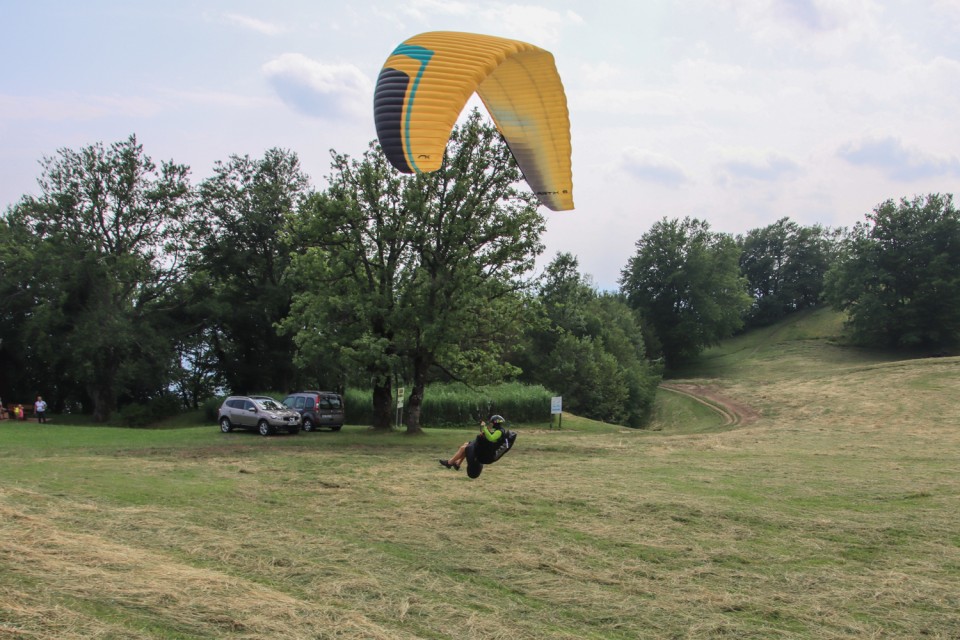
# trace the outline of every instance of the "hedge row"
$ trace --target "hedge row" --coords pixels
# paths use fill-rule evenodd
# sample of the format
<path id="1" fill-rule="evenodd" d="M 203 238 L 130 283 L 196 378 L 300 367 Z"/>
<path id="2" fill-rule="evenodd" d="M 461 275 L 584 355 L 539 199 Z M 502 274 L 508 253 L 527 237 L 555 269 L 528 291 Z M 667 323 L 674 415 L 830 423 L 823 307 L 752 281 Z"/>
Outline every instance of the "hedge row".
<path id="1" fill-rule="evenodd" d="M 509 423 L 525 423 L 550 422 L 550 402 L 553 394 L 542 386 L 507 383 L 472 390 L 461 384 L 431 384 L 425 391 L 421 414 L 421 427 L 473 427 L 495 414 L 501 414 Z M 372 396 L 368 390 L 348 390 L 345 398 L 347 423 L 352 424 L 372 424 Z M 406 388 L 405 405 L 409 402 L 410 389 Z"/>

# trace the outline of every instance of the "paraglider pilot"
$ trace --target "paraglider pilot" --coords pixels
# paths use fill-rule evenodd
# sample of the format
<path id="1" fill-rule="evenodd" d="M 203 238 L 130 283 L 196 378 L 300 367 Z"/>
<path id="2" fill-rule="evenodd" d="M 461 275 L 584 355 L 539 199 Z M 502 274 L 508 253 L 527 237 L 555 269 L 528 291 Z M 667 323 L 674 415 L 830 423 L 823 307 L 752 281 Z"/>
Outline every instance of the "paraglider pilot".
<path id="1" fill-rule="evenodd" d="M 472 479 L 477 478 L 481 473 L 485 464 L 492 464 L 505 454 L 512 446 L 517 436 L 516 432 L 506 429 L 506 423 L 503 417 L 499 415 L 495 415 L 490 418 L 490 427 L 488 428 L 486 422 L 481 421 L 481 431 L 474 440 L 464 443 L 452 457 L 446 460 L 442 459 L 438 462 L 445 467 L 459 470 L 463 461 L 467 460 L 467 475 Z"/>

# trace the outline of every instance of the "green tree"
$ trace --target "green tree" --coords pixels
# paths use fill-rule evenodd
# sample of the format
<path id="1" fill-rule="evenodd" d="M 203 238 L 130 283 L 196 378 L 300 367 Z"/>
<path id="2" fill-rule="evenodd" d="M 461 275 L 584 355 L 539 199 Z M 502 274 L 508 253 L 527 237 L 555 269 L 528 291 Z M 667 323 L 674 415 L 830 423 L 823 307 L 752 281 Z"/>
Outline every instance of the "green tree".
<path id="1" fill-rule="evenodd" d="M 371 146 L 360 161 L 334 153 L 328 191 L 312 195 L 294 222 L 293 231 L 306 244 L 303 253 L 294 257 L 286 278 L 295 290 L 289 316 L 282 322 L 282 330 L 292 338 L 297 348 L 297 361 L 302 366 L 323 361 L 348 376 L 354 372 L 360 377 L 350 380 L 355 384 L 371 386 L 373 397 L 373 428 L 390 429 L 393 419 L 391 403 L 394 374 L 400 369 L 396 338 L 400 323 L 397 309 L 400 290 L 412 279 L 415 266 L 411 243 L 417 228 L 412 213 L 404 204 L 404 180 L 393 171 L 378 148 Z"/>
<path id="2" fill-rule="evenodd" d="M 289 336 L 279 334 L 275 326 L 289 314 L 292 290 L 282 278 L 297 248 L 297 239 L 287 231 L 288 220 L 306 196 L 309 180 L 302 171 L 297 154 L 281 149 L 270 149 L 259 159 L 236 155 L 214 166 L 214 176 L 199 184 L 197 205 L 199 216 L 195 230 L 195 248 L 190 291 L 183 293 L 192 301 L 182 320 L 193 328 L 180 345 L 196 363 L 208 363 L 214 356 L 219 373 L 233 393 L 247 393 L 267 389 L 290 390 L 297 379 L 292 356 L 295 348 Z M 182 372 L 179 377 L 190 376 L 192 372 Z"/>
<path id="3" fill-rule="evenodd" d="M 630 303 L 653 328 L 667 366 L 673 366 L 697 355 L 705 348 L 732 334 L 742 326 L 742 317 L 750 304 L 745 281 L 739 274 L 739 250 L 733 238 L 728 235 L 710 231 L 708 222 L 687 218 L 681 221 L 664 219 L 656 223 L 636 244 L 637 251 L 622 271 L 621 290 Z"/>
<path id="4" fill-rule="evenodd" d="M 951 195 L 930 194 L 896 202 L 889 200 L 881 204 L 853 229 L 844 246 L 844 259 L 828 273 L 826 291 L 828 299 L 834 307 L 847 312 L 854 339 L 865 345 L 888 347 L 933 348 L 954 347 L 960 342 L 960 214 L 954 206 Z"/>
<path id="5" fill-rule="evenodd" d="M 495 128 L 483 120 L 476 109 L 452 134 L 443 165 L 437 172 L 419 175 L 408 182 L 408 204 L 414 211 L 418 230 L 412 246 L 417 262 L 416 275 L 401 297 L 406 340 L 400 348 L 409 367 L 412 388 L 405 415 L 409 432 L 419 430 L 420 410 L 430 373 L 438 368 L 445 376 L 471 383 L 496 382 L 519 372 L 504 359 L 504 348 L 519 339 L 528 309 L 520 295 L 524 287 L 523 277 L 534 268 L 534 259 L 543 249 L 540 239 L 545 224 L 532 194 L 519 191 L 516 185 L 523 178 L 510 151 Z"/>
<path id="6" fill-rule="evenodd" d="M 660 374 L 646 359 L 643 331 L 638 317 L 621 296 L 597 292 L 588 279 L 580 274 L 577 258 L 568 253 L 561 253 L 547 266 L 536 298 L 543 321 L 529 324 L 526 336 L 526 346 L 517 362 L 524 371 L 522 379 L 528 382 L 541 384 L 563 395 L 565 407 L 586 417 L 640 427 L 649 416 Z"/>
<path id="7" fill-rule="evenodd" d="M 372 145 L 360 162 L 336 154 L 327 192 L 314 197 L 297 229 L 313 245 L 296 260 L 289 277 L 299 285 L 291 316 L 283 326 L 293 334 L 303 360 L 330 355 L 347 371 L 362 370 L 373 390 L 374 427 L 390 428 L 393 377 L 407 378 L 412 384 L 406 411 L 408 433 L 419 431 L 420 406 L 431 372 L 470 383 L 488 382 L 515 372 L 502 358 L 503 346 L 519 333 L 524 311 L 521 276 L 532 268 L 544 222 L 531 195 L 516 190 L 520 175 L 501 136 L 475 112 L 453 132 L 443 168 L 429 175 L 402 177 L 390 168 L 378 147 Z"/>
<path id="8" fill-rule="evenodd" d="M 98 143 L 77 152 L 63 148 L 56 157 L 43 159 L 40 197 L 24 197 L 9 213 L 11 228 L 28 229 L 31 236 L 19 235 L 25 252 L 19 254 L 34 268 L 32 274 L 21 273 L 15 294 L 29 300 L 32 309 L 20 326 L 18 343 L 30 348 L 32 357 L 46 364 L 33 369 L 40 371 L 56 367 L 80 386 L 79 400 L 90 400 L 95 420 L 107 420 L 122 395 L 138 399 L 163 392 L 174 356 L 166 326 L 167 309 L 163 302 L 168 289 L 183 278 L 183 251 L 190 200 L 187 167 L 169 162 L 156 166 L 132 136 L 107 148 Z"/>
<path id="9" fill-rule="evenodd" d="M 741 249 L 740 269 L 747 282 L 749 292 L 753 299 L 753 304 L 745 319 L 748 326 L 761 326 L 770 324 L 790 313 L 814 306 L 821 301 L 825 274 L 836 258 L 838 232 L 819 226 L 802 227 L 788 218 L 782 218 L 772 225 L 752 230 L 737 239 Z"/>
<path id="10" fill-rule="evenodd" d="M 56 380 L 50 377 L 59 370 L 48 360 L 51 352 L 47 344 L 33 342 L 24 331 L 25 322 L 44 310 L 36 306 L 43 297 L 53 295 L 52 288 L 56 286 L 56 280 L 49 274 L 51 267 L 50 262 L 37 258 L 38 240 L 25 224 L 16 221 L 9 209 L 0 221 L 0 363 L 0 387 L 6 400 L 27 399 L 42 389 L 52 403 L 58 402 L 63 396 L 56 388 Z M 57 406 L 53 403 L 50 408 L 57 410 Z"/>

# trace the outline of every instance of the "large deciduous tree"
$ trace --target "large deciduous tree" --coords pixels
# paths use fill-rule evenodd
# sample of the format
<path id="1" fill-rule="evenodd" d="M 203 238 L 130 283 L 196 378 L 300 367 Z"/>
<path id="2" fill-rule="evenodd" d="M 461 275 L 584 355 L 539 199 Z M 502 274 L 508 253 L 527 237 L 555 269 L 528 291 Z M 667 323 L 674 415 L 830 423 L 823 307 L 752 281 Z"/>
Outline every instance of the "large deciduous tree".
<path id="1" fill-rule="evenodd" d="M 413 276 L 414 259 L 411 247 L 415 226 L 411 211 L 404 205 L 404 181 L 391 169 L 382 153 L 372 146 L 359 161 L 335 153 L 327 192 L 314 194 L 301 211 L 292 229 L 305 244 L 304 252 L 293 259 L 286 278 L 295 290 L 289 315 L 282 324 L 283 331 L 294 339 L 299 364 L 307 369 L 321 363 L 347 374 L 357 372 L 361 377 L 350 382 L 373 387 L 373 428 L 390 429 L 392 422 L 392 391 L 395 372 L 399 369 L 396 336 L 399 325 L 397 310 L 399 293 Z"/>
<path id="2" fill-rule="evenodd" d="M 846 311 L 855 340 L 867 345 L 884 347 L 929 348 L 956 347 L 960 342 L 960 213 L 954 206 L 951 195 L 932 194 L 898 201 L 889 200 L 881 204 L 853 229 L 844 247 L 844 259 L 828 274 L 826 290 L 828 299 L 837 309 Z"/>
<path id="3" fill-rule="evenodd" d="M 498 381 L 519 372 L 503 359 L 503 350 L 519 338 L 528 309 L 519 294 L 525 288 L 523 277 L 533 269 L 535 257 L 544 249 L 540 239 L 545 223 L 537 208 L 535 197 L 516 188 L 522 176 L 507 145 L 493 126 L 484 122 L 476 109 L 453 133 L 443 166 L 437 172 L 419 175 L 409 182 L 407 203 L 414 211 L 418 230 L 412 247 L 417 259 L 417 274 L 401 297 L 406 341 L 400 347 L 407 358 L 412 387 L 407 410 L 407 430 L 419 430 L 420 408 L 431 369 L 438 368 L 451 378 L 476 383 Z"/>
<path id="4" fill-rule="evenodd" d="M 745 319 L 748 326 L 761 326 L 773 323 L 789 313 L 811 307 L 821 302 L 825 274 L 836 259 L 838 232 L 818 225 L 803 227 L 786 217 L 769 226 L 752 230 L 738 240 L 741 249 L 740 268 L 747 281 L 749 294 L 753 297 L 753 304 Z"/>
<path id="5" fill-rule="evenodd" d="M 97 144 L 75 151 L 64 149 L 42 161 L 41 196 L 24 198 L 9 212 L 11 228 L 30 231 L 19 238 L 27 249 L 19 255 L 33 266 L 29 273 L 22 269 L 16 295 L 31 307 L 23 317 L 18 342 L 35 361 L 43 361 L 46 366 L 34 366 L 35 372 L 57 370 L 82 388 L 71 399 L 91 401 L 94 420 L 107 420 L 123 394 L 135 396 L 164 391 L 174 356 L 170 337 L 165 331 L 165 295 L 183 276 L 184 233 L 190 210 L 188 167 L 164 161 L 158 169 L 133 136 L 108 147 Z"/>
<path id="6" fill-rule="evenodd" d="M 306 195 L 309 182 L 295 153 L 280 149 L 269 149 L 261 159 L 237 155 L 215 165 L 213 177 L 202 182 L 198 188 L 197 209 L 200 215 L 195 232 L 197 246 L 191 284 L 193 303 L 187 315 L 193 325 L 193 333 L 180 344 L 194 361 L 208 363 L 214 358 L 220 375 L 232 392 L 241 393 L 269 390 L 290 390 L 297 378 L 292 356 L 294 346 L 289 336 L 279 334 L 275 326 L 288 315 L 292 290 L 282 278 L 296 249 L 296 238 L 287 232 L 288 220 Z"/>
<path id="7" fill-rule="evenodd" d="M 750 305 L 750 298 L 746 292 L 746 283 L 739 273 L 739 250 L 733 238 L 728 235 L 712 232 L 705 221 L 686 218 L 658 221 L 636 244 L 636 254 L 630 258 L 621 275 L 621 289 L 631 304 L 653 328 L 667 366 L 671 367 L 698 354 L 705 348 L 730 335 L 742 326 L 742 315 Z"/>
<path id="8" fill-rule="evenodd" d="M 504 345 L 519 334 L 525 306 L 517 291 L 541 248 L 540 237 L 544 225 L 532 195 L 515 188 L 521 176 L 500 134 L 475 111 L 453 132 L 443 167 L 433 174 L 403 177 L 391 169 L 375 145 L 358 161 L 335 154 L 328 192 L 316 196 L 301 222 L 301 233 L 313 246 L 296 260 L 290 276 L 299 285 L 291 316 L 284 325 L 295 337 L 302 359 L 332 358 L 349 370 L 361 369 L 373 388 L 374 428 L 389 428 L 392 421 L 392 383 L 397 375 L 413 383 L 406 410 L 408 432 L 419 432 L 420 405 L 431 370 L 467 382 L 485 382 L 513 371 L 500 356 Z"/>
<path id="9" fill-rule="evenodd" d="M 577 259 L 570 253 L 560 253 L 548 266 L 539 284 L 537 298 L 544 321 L 530 324 L 526 332 L 527 344 L 519 361 L 526 381 L 542 384 L 563 396 L 566 408 L 586 417 L 638 427 L 643 425 L 651 410 L 659 375 L 646 359 L 645 340 L 638 315 L 626 303 L 622 296 L 597 292 L 588 279 L 579 273 Z"/>

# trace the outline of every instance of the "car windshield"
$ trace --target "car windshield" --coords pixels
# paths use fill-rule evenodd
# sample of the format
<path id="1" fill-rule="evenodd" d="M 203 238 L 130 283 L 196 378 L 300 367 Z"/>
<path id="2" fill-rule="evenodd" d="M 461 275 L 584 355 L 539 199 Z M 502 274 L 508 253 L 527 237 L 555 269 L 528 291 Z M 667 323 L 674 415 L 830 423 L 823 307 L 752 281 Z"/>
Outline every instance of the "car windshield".
<path id="1" fill-rule="evenodd" d="M 270 399 L 258 399 L 256 402 L 262 409 L 274 411 L 284 409 L 283 405 L 280 404 L 274 400 Z"/>

